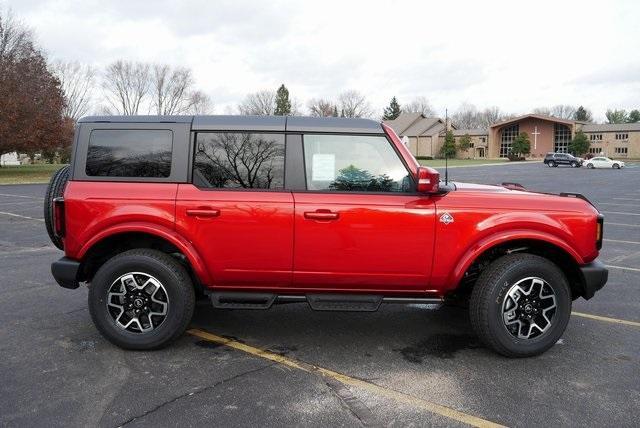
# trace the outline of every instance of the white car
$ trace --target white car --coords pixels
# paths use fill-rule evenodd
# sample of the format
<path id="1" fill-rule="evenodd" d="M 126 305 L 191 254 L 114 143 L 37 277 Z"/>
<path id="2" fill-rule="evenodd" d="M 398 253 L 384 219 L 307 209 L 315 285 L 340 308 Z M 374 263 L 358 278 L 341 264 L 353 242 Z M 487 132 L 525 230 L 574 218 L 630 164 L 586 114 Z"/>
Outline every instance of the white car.
<path id="1" fill-rule="evenodd" d="M 625 163 L 621 161 L 611 159 L 607 157 L 599 156 L 584 161 L 583 165 L 590 169 L 597 168 L 610 168 L 619 169 L 624 167 Z"/>

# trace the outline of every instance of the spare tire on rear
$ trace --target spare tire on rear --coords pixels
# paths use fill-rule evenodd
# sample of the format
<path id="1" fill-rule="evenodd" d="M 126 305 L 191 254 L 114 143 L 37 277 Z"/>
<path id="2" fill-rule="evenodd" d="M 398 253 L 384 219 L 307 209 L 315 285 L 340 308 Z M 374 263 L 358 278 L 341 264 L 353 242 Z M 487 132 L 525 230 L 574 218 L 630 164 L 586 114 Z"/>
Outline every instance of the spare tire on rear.
<path id="1" fill-rule="evenodd" d="M 61 238 L 55 234 L 53 217 L 54 213 L 53 206 L 53 202 L 55 198 L 63 196 L 64 191 L 69 177 L 69 166 L 67 165 L 55 172 L 51 178 L 45 194 L 44 205 L 44 216 L 47 232 L 53 244 L 58 248 L 62 250 L 63 248 L 63 243 Z"/>

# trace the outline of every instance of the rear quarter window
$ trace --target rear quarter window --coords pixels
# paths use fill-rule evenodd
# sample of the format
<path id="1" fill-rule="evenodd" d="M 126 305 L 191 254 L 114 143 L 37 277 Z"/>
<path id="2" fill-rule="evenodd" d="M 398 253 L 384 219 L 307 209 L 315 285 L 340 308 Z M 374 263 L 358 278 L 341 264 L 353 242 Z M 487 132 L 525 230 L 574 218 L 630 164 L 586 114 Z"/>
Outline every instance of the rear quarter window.
<path id="1" fill-rule="evenodd" d="M 147 177 L 165 178 L 170 176 L 173 145 L 173 132 L 169 130 L 102 130 L 96 129 L 91 132 L 88 146 L 85 171 L 88 176 L 121 177 L 128 177 L 132 178 Z"/>

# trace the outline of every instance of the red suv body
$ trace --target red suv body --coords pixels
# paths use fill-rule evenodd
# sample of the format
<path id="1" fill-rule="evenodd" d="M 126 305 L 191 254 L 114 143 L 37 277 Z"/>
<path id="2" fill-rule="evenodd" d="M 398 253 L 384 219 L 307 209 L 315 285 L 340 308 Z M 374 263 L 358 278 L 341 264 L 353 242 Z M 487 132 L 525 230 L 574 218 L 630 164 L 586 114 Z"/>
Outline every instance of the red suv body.
<path id="1" fill-rule="evenodd" d="M 191 294 L 208 294 L 217 308 L 267 308 L 277 302 L 304 301 L 319 310 L 375 310 L 383 302 L 440 302 L 458 297 L 469 301 L 473 326 L 485 344 L 508 356 L 534 355 L 553 345 L 566 326 L 572 298 L 590 298 L 607 280 L 607 270 L 596 259 L 602 240 L 602 216 L 583 196 L 574 194 L 553 195 L 530 192 L 515 184 L 493 186 L 439 182 L 437 171 L 420 166 L 392 130 L 379 122 L 359 119 L 275 117 L 192 116 L 186 117 L 90 117 L 79 121 L 68 182 L 52 211 L 55 237 L 63 242 L 65 257 L 51 266 L 58 284 L 73 289 L 81 282 L 89 283 L 93 319 L 103 334 L 119 346 L 144 349 L 162 346 L 184 331 L 192 310 L 189 296 L 172 298 L 172 293 L 191 287 Z M 153 261 L 173 267 L 174 278 L 149 264 Z M 182 323 L 169 320 L 174 300 Z M 496 308 L 481 309 L 482 305 L 498 296 Z"/>

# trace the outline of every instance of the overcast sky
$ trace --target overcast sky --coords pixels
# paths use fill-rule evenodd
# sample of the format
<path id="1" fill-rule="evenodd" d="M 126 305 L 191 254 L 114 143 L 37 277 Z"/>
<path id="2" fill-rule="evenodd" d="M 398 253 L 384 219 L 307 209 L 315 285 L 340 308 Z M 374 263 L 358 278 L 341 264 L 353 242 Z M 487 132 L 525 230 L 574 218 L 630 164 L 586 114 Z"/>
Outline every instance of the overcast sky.
<path id="1" fill-rule="evenodd" d="M 334 97 L 346 88 L 360 90 L 380 111 L 394 94 L 402 104 L 415 96 L 426 96 L 438 111 L 454 110 L 464 101 L 480 107 L 497 106 L 508 112 L 525 113 L 535 107 L 559 104 L 582 104 L 592 109 L 597 118 L 602 118 L 607 108 L 640 108 L 640 1 L 439 1 L 322 1 L 158 0 L 0 0 L 35 31 L 37 39 L 51 58 L 84 62 L 100 66 L 120 58 L 188 66 L 194 71 L 198 86 L 212 97 L 217 114 L 240 101 L 249 92 L 274 88 L 285 82 L 292 96 L 303 102 L 312 97 Z"/>

